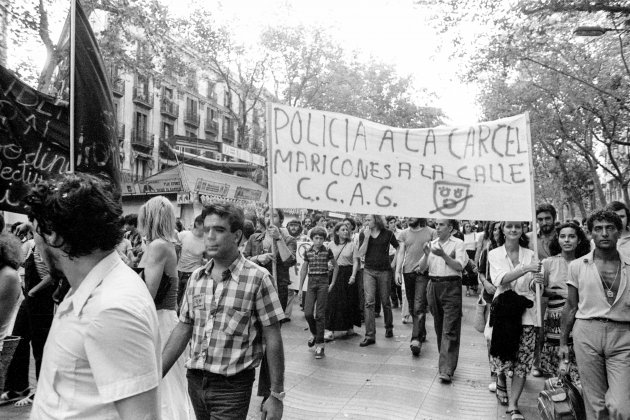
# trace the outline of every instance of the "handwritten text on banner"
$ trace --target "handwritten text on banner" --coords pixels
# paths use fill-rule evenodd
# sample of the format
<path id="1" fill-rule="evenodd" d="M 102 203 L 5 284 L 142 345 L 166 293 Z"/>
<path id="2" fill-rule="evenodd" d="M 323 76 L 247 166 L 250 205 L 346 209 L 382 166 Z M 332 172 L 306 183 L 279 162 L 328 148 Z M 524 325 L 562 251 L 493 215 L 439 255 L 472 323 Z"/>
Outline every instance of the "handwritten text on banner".
<path id="1" fill-rule="evenodd" d="M 346 115 L 271 104 L 271 134 L 270 151 L 274 206 L 282 208 L 292 207 L 401 216 L 493 220 L 529 220 L 531 216 L 531 200 L 528 120 L 526 114 L 470 126 L 409 129 L 392 128 Z"/>

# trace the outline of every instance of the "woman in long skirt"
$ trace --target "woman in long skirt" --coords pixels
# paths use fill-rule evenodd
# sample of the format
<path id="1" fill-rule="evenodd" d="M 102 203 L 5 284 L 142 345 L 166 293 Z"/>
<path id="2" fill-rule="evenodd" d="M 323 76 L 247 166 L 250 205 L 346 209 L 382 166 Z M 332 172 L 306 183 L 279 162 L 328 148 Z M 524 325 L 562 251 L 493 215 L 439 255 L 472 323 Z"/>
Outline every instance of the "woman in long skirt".
<path id="1" fill-rule="evenodd" d="M 361 318 L 358 291 L 355 279 L 359 266 L 358 250 L 352 240 L 350 232 L 345 223 L 337 223 L 333 230 L 333 241 L 329 244 L 329 248 L 337 262 L 339 269 L 337 280 L 329 294 L 326 315 L 326 329 L 330 331 L 342 331 L 348 336 L 354 335 L 353 326 L 361 327 Z"/>

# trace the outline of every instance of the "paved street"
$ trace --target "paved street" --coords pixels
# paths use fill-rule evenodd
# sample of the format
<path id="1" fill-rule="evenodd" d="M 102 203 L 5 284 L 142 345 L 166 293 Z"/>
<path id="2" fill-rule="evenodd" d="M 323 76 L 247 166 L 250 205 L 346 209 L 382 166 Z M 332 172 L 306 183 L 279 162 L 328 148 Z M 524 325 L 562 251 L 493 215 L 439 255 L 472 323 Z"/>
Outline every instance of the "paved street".
<path id="1" fill-rule="evenodd" d="M 497 404 L 494 394 L 488 392 L 489 373 L 483 336 L 472 328 L 475 297 L 464 298 L 464 318 L 459 365 L 452 384 L 444 386 L 437 378 L 437 350 L 431 316 L 427 318 L 428 336 L 419 358 L 412 358 L 408 344 L 412 326 L 401 324 L 400 309 L 394 310 L 395 338 L 384 339 L 383 317 L 377 319 L 377 345 L 360 348 L 361 335 L 348 339 L 339 339 L 326 345 L 326 357 L 321 360 L 314 360 L 313 350 L 306 346 L 308 334 L 302 311 L 294 310 L 292 322 L 283 325 L 283 334 L 286 358 L 286 373 L 285 384 L 286 394 L 284 419 L 506 419 L 505 408 Z M 537 419 L 536 397 L 543 384 L 542 379 L 529 377 L 521 401 L 521 410 L 527 419 Z M 0 419 L 9 420 L 27 419 L 29 410 L 12 407 L 0 407 Z M 250 420 L 259 418 L 260 397 L 253 396 L 249 413 Z"/>

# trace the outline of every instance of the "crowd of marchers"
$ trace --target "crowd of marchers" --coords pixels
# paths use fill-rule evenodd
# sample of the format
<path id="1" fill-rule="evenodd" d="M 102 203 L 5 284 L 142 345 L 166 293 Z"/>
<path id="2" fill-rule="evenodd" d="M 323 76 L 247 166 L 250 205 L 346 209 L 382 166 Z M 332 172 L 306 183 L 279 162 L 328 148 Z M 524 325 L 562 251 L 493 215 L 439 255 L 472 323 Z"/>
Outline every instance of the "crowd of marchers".
<path id="1" fill-rule="evenodd" d="M 0 240 L 0 338 L 21 337 L 7 371 L 0 403 L 33 404 L 31 418 L 246 418 L 257 368 L 261 411 L 270 419 L 282 417 L 284 394 L 284 359 L 281 326 L 302 309 L 310 332 L 304 339 L 317 360 L 326 357 L 325 343 L 355 335 L 364 327 L 359 347 L 377 346 L 376 317 L 384 317 L 384 340 L 394 337 L 394 315 L 400 307 L 401 322 L 411 324 L 410 357 L 421 357 L 427 334 L 426 313 L 431 314 L 439 352 L 437 377 L 446 384 L 456 381 L 464 296 L 478 300 L 480 328 L 488 342 L 489 389 L 513 419 L 523 419 L 518 404 L 527 376 L 563 376 L 581 389 L 588 419 L 630 419 L 630 236 L 628 207 L 616 201 L 582 221 L 559 222 L 554 207 L 544 203 L 536 209 L 536 232 L 529 232 L 529 223 L 517 221 L 486 222 L 371 215 L 334 219 L 317 212 L 289 220 L 280 208 L 246 215 L 241 208 L 224 202 L 205 206 L 188 230 L 181 225 L 169 200 L 159 195 L 147 201 L 136 214 L 123 215 L 118 195 L 107 184 L 90 175 L 71 175 L 61 180 L 41 182 L 27 197 L 29 222 L 5 227 L 2 221 Z M 36 365 L 37 389 L 30 389 L 28 375 L 31 348 Z"/>

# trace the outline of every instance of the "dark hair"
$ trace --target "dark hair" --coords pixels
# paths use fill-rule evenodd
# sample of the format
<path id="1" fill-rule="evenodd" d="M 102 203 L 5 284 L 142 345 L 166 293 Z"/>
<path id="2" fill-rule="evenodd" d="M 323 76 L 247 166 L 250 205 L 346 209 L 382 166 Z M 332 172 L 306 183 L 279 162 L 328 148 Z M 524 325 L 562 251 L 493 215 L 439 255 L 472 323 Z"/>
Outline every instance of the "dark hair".
<path id="1" fill-rule="evenodd" d="M 561 253 L 562 249 L 559 242 L 559 235 L 562 229 L 569 228 L 574 229 L 578 238 L 578 243 L 575 252 L 575 257 L 578 258 L 587 254 L 590 252 L 590 242 L 581 228 L 575 222 L 571 221 L 571 222 L 564 223 L 556 228 L 556 235 L 552 240 L 549 245 L 549 250 L 551 255 L 557 255 Z"/>
<path id="2" fill-rule="evenodd" d="M 138 215 L 134 213 L 135 214 L 128 214 L 124 216 L 123 217 L 123 225 L 126 224 L 133 226 L 137 228 L 138 222 Z"/>
<path id="3" fill-rule="evenodd" d="M 205 221 L 206 217 L 212 215 L 216 215 L 223 219 L 227 219 L 230 227 L 230 231 L 233 233 L 239 230 L 243 231 L 244 223 L 244 213 L 241 208 L 227 203 L 214 203 L 203 207 L 201 215 L 202 219 Z"/>
<path id="4" fill-rule="evenodd" d="M 303 229 L 302 224 L 299 220 L 295 219 L 290 221 L 287 224 L 287 229 L 292 225 L 297 225 L 299 228 L 296 233 L 296 237 L 300 235 L 301 234 Z M 292 233 L 290 232 L 289 232 L 290 234 Z"/>
<path id="5" fill-rule="evenodd" d="M 461 229 L 460 228 L 459 221 L 456 219 L 446 219 L 447 221 L 447 225 L 451 226 L 453 229 L 453 231 L 457 231 Z"/>
<path id="6" fill-rule="evenodd" d="M 587 221 L 587 225 L 589 232 L 592 232 L 594 221 L 603 221 L 612 222 L 619 231 L 623 230 L 622 229 L 622 223 L 621 219 L 615 212 L 608 210 L 597 210 L 590 215 Z"/>
<path id="7" fill-rule="evenodd" d="M 255 232 L 255 228 L 253 223 L 250 219 L 245 219 L 243 225 L 243 235 L 245 240 L 248 240 L 251 235 Z"/>
<path id="8" fill-rule="evenodd" d="M 175 226 L 177 231 L 180 232 L 183 230 L 183 225 L 180 219 L 178 217 L 176 220 Z"/>
<path id="9" fill-rule="evenodd" d="M 324 217 L 324 215 L 320 213 L 316 213 L 312 218 L 312 222 L 313 224 L 317 224 L 318 223 L 320 219 Z"/>
<path id="10" fill-rule="evenodd" d="M 394 216 L 389 215 L 391 216 L 386 216 L 385 221 L 386 219 L 387 224 L 388 223 L 393 220 L 397 220 L 398 219 Z"/>
<path id="11" fill-rule="evenodd" d="M 336 226 L 336 222 L 333 220 L 328 220 L 326 224 L 326 228 L 328 229 L 329 228 L 334 228 Z"/>
<path id="12" fill-rule="evenodd" d="M 555 221 L 557 217 L 557 213 L 555 207 L 551 204 L 547 203 L 543 203 L 539 205 L 538 205 L 536 209 L 536 215 L 537 217 L 539 213 L 547 212 L 551 214 L 554 221 Z"/>
<path id="13" fill-rule="evenodd" d="M 272 210 L 277 213 L 279 220 L 280 223 L 282 224 L 285 218 L 283 210 L 279 208 L 275 208 Z M 270 207 L 266 207 L 264 213 L 265 215 L 269 210 L 270 212 Z M 273 214 L 270 213 L 270 220 L 272 221 L 271 223 L 273 224 Z"/>
<path id="14" fill-rule="evenodd" d="M 200 224 L 203 226 L 205 219 L 206 218 L 202 217 L 202 214 L 201 214 L 196 217 L 195 217 L 194 221 L 194 225 L 192 226 L 196 227 L 199 223 Z"/>
<path id="15" fill-rule="evenodd" d="M 519 239 L 519 245 L 524 248 L 528 248 L 529 243 L 529 239 L 526 234 L 523 228 L 523 222 L 521 222 L 521 226 L 523 230 L 523 232 L 520 238 Z M 505 236 L 503 232 L 504 227 L 506 223 L 505 221 L 501 222 L 500 221 L 500 225 L 499 238 L 496 245 L 501 246 L 505 244 Z"/>
<path id="16" fill-rule="evenodd" d="M 603 209 L 605 210 L 615 212 L 620 211 L 618 210 L 623 210 L 625 211 L 627 223 L 630 223 L 630 211 L 627 206 L 623 203 L 618 201 L 612 201 Z M 625 227 L 628 228 L 628 226 Z"/>
<path id="17" fill-rule="evenodd" d="M 254 225 L 259 224 L 263 226 L 264 228 L 265 224 L 265 220 L 264 217 L 256 217 L 256 219 Z"/>
<path id="18" fill-rule="evenodd" d="M 347 226 L 345 222 L 344 220 L 344 222 L 340 222 L 336 224 L 333 230 L 333 241 L 337 246 L 340 243 L 339 236 L 338 232 L 341 227 Z M 348 241 L 352 240 L 349 237 Z"/>
<path id="19" fill-rule="evenodd" d="M 71 258 L 86 256 L 97 250 L 112 251 L 122 239 L 123 234 L 120 224 L 122 209 L 119 192 L 113 190 L 112 183 L 84 173 L 64 175 L 59 181 L 48 180 L 38 183 L 24 199 L 29 208 L 29 212 L 37 222 L 37 233 L 49 235 L 54 231 L 60 238 L 55 244 L 46 242 L 50 246 L 62 249 Z"/>
<path id="20" fill-rule="evenodd" d="M 351 225 L 352 229 L 352 230 L 356 229 L 357 224 L 355 220 L 351 218 L 345 218 L 343 221 L 344 223 L 347 222 Z"/>
<path id="21" fill-rule="evenodd" d="M 375 225 L 376 225 L 379 230 L 385 230 L 386 228 L 384 220 L 382 216 L 374 214 L 371 215 L 374 220 Z"/>
<path id="22" fill-rule="evenodd" d="M 312 240 L 315 236 L 321 236 L 325 239 L 327 238 L 328 234 L 326 231 L 326 229 L 320 226 L 315 226 L 310 232 L 309 236 Z"/>
<path id="23" fill-rule="evenodd" d="M 0 268 L 7 266 L 17 270 L 22 263 L 21 241 L 14 235 L 10 234 L 0 234 Z"/>

